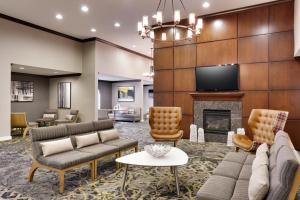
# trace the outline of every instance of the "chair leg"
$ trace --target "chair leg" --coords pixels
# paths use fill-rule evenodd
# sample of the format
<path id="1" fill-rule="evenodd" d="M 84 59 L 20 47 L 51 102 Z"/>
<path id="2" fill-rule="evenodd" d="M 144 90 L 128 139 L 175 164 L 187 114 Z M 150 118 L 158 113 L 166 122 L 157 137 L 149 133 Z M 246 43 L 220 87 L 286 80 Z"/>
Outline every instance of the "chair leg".
<path id="1" fill-rule="evenodd" d="M 31 128 L 32 127 L 27 126 L 24 130 L 23 134 L 23 138 L 25 138 L 27 134 Z"/>
<path id="2" fill-rule="evenodd" d="M 235 148 L 235 152 L 238 152 L 239 151 L 239 147 L 236 146 Z"/>
<path id="3" fill-rule="evenodd" d="M 138 146 L 135 147 L 135 152 L 138 152 Z"/>
<path id="4" fill-rule="evenodd" d="M 95 168 L 94 170 L 95 166 L 95 161 L 92 161 L 90 164 L 91 176 L 91 178 L 94 182 L 95 178 Z"/>
<path id="5" fill-rule="evenodd" d="M 38 165 L 34 162 L 33 162 L 29 172 L 29 176 L 28 177 L 29 182 L 32 182 L 33 180 L 34 175 L 36 170 L 38 169 Z"/>
<path id="6" fill-rule="evenodd" d="M 121 166 L 121 164 L 117 162 L 116 163 L 116 169 L 119 169 Z M 119 158 L 120 157 L 120 153 L 119 152 L 115 154 L 116 158 Z"/>
<path id="7" fill-rule="evenodd" d="M 64 171 L 60 171 L 59 174 L 60 181 L 59 184 L 59 189 L 60 193 L 63 193 L 64 191 L 64 178 L 65 172 Z"/>
<path id="8" fill-rule="evenodd" d="M 98 162 L 96 159 L 94 162 L 94 175 L 95 179 L 96 179 L 98 175 L 97 174 Z"/>

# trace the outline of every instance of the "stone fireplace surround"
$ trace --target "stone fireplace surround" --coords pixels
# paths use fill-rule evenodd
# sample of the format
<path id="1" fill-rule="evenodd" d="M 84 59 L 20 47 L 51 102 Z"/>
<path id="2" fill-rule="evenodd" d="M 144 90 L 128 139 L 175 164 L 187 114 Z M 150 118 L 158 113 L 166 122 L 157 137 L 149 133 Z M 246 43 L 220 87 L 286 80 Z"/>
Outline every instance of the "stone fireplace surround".
<path id="1" fill-rule="evenodd" d="M 242 102 L 241 100 L 244 94 L 240 92 L 233 92 L 231 93 L 191 93 L 194 100 L 194 123 L 199 127 L 203 128 L 203 113 L 204 109 L 219 110 L 231 110 L 231 130 L 236 132 L 237 128 L 242 127 Z M 219 134 L 205 133 L 205 140 L 211 142 L 220 142 L 227 143 L 227 135 Z"/>

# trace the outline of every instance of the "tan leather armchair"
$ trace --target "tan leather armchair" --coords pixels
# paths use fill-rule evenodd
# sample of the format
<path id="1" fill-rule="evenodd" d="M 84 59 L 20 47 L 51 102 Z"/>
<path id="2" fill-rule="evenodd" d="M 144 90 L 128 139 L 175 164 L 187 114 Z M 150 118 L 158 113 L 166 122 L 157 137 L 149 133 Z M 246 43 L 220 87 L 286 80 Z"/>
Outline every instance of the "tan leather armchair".
<path id="1" fill-rule="evenodd" d="M 24 138 L 30 129 L 30 127 L 27 121 L 26 114 L 25 112 L 20 112 L 18 113 L 11 113 L 11 129 L 19 129 L 23 130 L 23 136 Z"/>
<path id="2" fill-rule="evenodd" d="M 177 146 L 177 142 L 181 139 L 183 135 L 183 131 L 181 130 L 180 129 L 180 124 L 182 119 L 182 115 L 181 108 L 179 107 L 151 107 L 149 110 L 149 122 L 151 129 L 150 133 L 154 140 L 157 141 L 170 141 L 174 142 L 174 146 Z"/>
<path id="3" fill-rule="evenodd" d="M 235 144 L 237 152 L 239 148 L 240 148 L 246 151 L 250 151 L 255 150 L 254 145 L 265 143 L 272 145 L 274 141 L 274 137 L 277 132 L 284 129 L 286 121 L 288 116 L 288 112 L 284 111 L 273 110 L 263 109 L 253 109 L 248 120 L 248 124 L 250 132 L 251 132 L 252 138 L 250 138 L 246 135 L 239 135 L 237 134 L 233 135 L 233 143 Z"/>

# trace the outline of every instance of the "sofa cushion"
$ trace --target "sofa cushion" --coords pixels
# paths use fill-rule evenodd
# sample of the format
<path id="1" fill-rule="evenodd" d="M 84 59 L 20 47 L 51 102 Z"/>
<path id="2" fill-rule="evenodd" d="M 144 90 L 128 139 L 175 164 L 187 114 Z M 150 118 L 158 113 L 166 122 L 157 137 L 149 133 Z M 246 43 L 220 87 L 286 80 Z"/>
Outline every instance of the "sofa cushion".
<path id="1" fill-rule="evenodd" d="M 249 154 L 247 157 L 247 158 L 244 163 L 246 165 L 252 165 L 253 162 L 255 158 L 255 155 Z"/>
<path id="2" fill-rule="evenodd" d="M 67 131 L 67 130 L 66 126 L 62 125 L 63 126 L 59 126 L 45 127 L 31 129 L 30 134 L 32 143 L 33 142 L 47 140 L 49 140 L 69 136 L 69 134 Z"/>
<path id="3" fill-rule="evenodd" d="M 271 168 L 270 181 L 270 189 L 268 195 L 266 199 L 269 200 L 274 200 L 272 199 L 281 200 L 287 199 L 292 185 L 295 174 L 299 164 L 296 159 L 293 149 L 292 149 L 288 146 L 282 146 L 278 152 L 277 158 L 276 161 L 275 166 L 272 170 Z"/>
<path id="4" fill-rule="evenodd" d="M 235 179 L 238 179 L 239 175 L 243 165 L 239 163 L 227 161 L 222 161 L 213 172 L 214 176 L 215 175 L 223 176 Z"/>
<path id="5" fill-rule="evenodd" d="M 62 139 L 53 141 L 42 142 L 40 143 L 42 150 L 43 154 L 45 157 L 48 156 L 59 153 L 73 150 L 74 149 L 70 138 L 64 138 L 66 139 Z"/>
<path id="6" fill-rule="evenodd" d="M 121 138 L 118 139 L 109 141 L 108 141 L 103 144 L 105 144 L 115 146 L 119 148 L 121 150 L 135 146 L 139 145 L 138 144 L 138 141 L 129 139 Z"/>
<path id="7" fill-rule="evenodd" d="M 105 142 L 117 139 L 119 139 L 119 132 L 115 129 L 109 129 L 111 130 L 107 130 L 99 131 L 99 134 L 102 142 Z"/>
<path id="8" fill-rule="evenodd" d="M 92 122 L 86 122 L 82 123 L 70 124 L 66 125 L 67 126 L 67 130 L 70 135 L 73 135 L 87 133 L 92 132 L 94 131 L 94 127 Z"/>
<path id="9" fill-rule="evenodd" d="M 101 144 L 97 144 L 85 147 L 78 149 L 75 150 L 77 151 L 84 152 L 92 154 L 94 160 L 95 159 L 100 158 L 100 157 L 111 154 L 115 152 L 118 152 L 118 147 L 103 144 L 99 143 Z"/>
<path id="10" fill-rule="evenodd" d="M 242 180 L 248 180 L 248 182 L 250 178 L 252 173 L 252 165 L 250 165 L 244 164 L 241 171 L 239 175 L 239 178 L 237 179 Z"/>
<path id="11" fill-rule="evenodd" d="M 57 169 L 65 169 L 69 167 L 73 166 L 86 162 L 90 161 L 93 159 L 93 155 L 89 153 L 76 151 L 72 150 L 74 151 L 69 151 L 57 154 L 52 155 L 47 157 L 39 157 L 38 160 L 40 163 Z"/>
<path id="12" fill-rule="evenodd" d="M 97 144 L 101 141 L 99 141 L 98 133 L 94 132 L 96 133 L 87 134 L 85 135 L 75 136 L 76 144 L 77 148 L 81 148 L 87 146 L 95 144 Z"/>
<path id="13" fill-rule="evenodd" d="M 225 161 L 236 162 L 242 164 L 244 163 L 246 159 L 248 154 L 247 153 L 237 152 L 229 152 L 225 157 L 223 160 Z"/>
<path id="14" fill-rule="evenodd" d="M 270 165 L 270 169 L 271 171 L 274 167 L 275 168 L 277 156 L 279 151 L 282 146 L 289 146 L 289 138 L 288 134 L 283 131 L 279 131 L 276 135 L 275 138 L 274 143 L 271 147 L 270 152 L 270 156 L 269 161 Z"/>
<path id="15" fill-rule="evenodd" d="M 197 193 L 197 197 L 202 200 L 230 200 L 233 194 L 234 188 L 235 188 L 236 180 L 228 177 L 220 176 L 216 175 L 212 175 L 205 183 L 200 189 Z"/>
<path id="16" fill-rule="evenodd" d="M 248 195 L 250 200 L 263 200 L 268 192 L 269 188 L 269 176 L 268 165 L 266 165 L 263 163 L 260 164 L 262 165 L 256 166 L 258 167 L 252 170 L 252 174 L 249 181 Z"/>
<path id="17" fill-rule="evenodd" d="M 114 128 L 113 124 L 113 120 L 109 119 L 105 119 L 107 120 L 103 120 L 93 121 L 94 132 L 95 131 L 105 130 L 108 129 L 112 129 Z"/>
<path id="18" fill-rule="evenodd" d="M 247 200 L 249 199 L 248 194 L 249 180 L 238 180 L 236 183 L 234 190 L 233 195 L 231 199 L 232 200 Z"/>

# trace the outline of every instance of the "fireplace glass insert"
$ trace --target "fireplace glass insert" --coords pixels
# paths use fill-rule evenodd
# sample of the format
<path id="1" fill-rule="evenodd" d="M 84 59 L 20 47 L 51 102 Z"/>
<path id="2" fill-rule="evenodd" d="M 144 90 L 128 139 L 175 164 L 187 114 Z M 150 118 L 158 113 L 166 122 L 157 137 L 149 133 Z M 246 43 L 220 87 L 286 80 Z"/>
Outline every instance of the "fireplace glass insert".
<path id="1" fill-rule="evenodd" d="M 227 132 L 231 130 L 231 111 L 229 110 L 218 110 L 204 109 L 203 114 L 204 117 L 203 124 L 204 129 L 205 133 L 223 134 L 227 134 Z"/>

